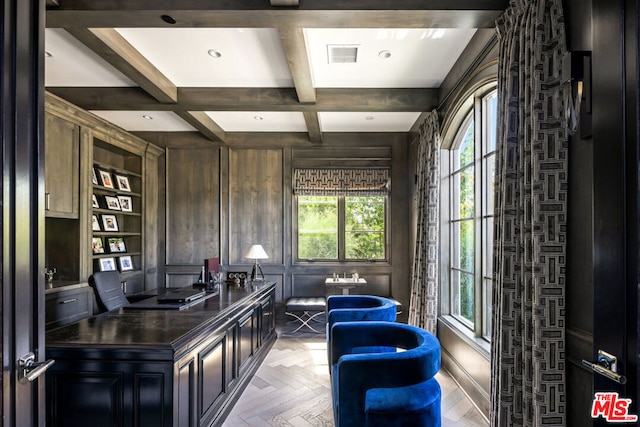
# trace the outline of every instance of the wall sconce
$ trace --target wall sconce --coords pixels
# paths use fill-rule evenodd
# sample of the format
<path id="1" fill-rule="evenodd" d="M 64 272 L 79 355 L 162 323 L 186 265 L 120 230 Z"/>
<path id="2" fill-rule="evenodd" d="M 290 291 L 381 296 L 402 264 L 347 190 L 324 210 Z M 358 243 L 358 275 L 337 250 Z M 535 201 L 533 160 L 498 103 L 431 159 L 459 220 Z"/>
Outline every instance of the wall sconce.
<path id="1" fill-rule="evenodd" d="M 263 259 L 268 259 L 268 256 L 263 247 L 259 243 L 251 246 L 247 252 L 244 257 L 250 259 L 254 259 L 254 265 L 251 274 L 251 280 L 264 280 L 264 275 L 262 271 L 261 267 L 258 263 L 258 260 Z M 258 271 L 260 274 L 261 278 L 258 278 Z"/>

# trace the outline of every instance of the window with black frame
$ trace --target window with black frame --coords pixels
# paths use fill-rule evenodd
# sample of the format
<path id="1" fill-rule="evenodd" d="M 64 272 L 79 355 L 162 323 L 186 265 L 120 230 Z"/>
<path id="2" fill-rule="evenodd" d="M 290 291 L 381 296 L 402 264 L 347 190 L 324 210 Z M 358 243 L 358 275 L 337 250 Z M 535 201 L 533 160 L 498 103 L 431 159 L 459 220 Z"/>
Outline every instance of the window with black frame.
<path id="1" fill-rule="evenodd" d="M 450 256 L 450 291 L 449 312 L 463 326 L 473 331 L 475 336 L 489 340 L 491 335 L 491 310 L 493 239 L 493 195 L 496 137 L 496 117 L 497 95 L 494 91 L 474 96 L 471 110 L 466 115 L 457 133 L 450 153 L 449 182 L 450 205 L 449 220 Z"/>
<path id="2" fill-rule="evenodd" d="M 386 260 L 387 249 L 386 236 L 387 201 L 389 184 L 388 169 L 295 169 L 294 174 L 294 191 L 296 203 L 296 254 L 298 260 L 355 261 L 375 261 Z"/>

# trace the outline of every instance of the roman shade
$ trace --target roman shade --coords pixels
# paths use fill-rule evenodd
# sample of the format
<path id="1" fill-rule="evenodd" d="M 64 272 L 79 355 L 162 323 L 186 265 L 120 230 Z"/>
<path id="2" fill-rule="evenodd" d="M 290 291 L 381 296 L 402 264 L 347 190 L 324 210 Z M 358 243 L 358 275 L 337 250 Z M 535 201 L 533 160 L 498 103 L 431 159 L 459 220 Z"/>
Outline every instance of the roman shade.
<path id="1" fill-rule="evenodd" d="M 337 168 L 333 169 L 295 169 L 293 178 L 294 192 L 297 195 L 330 196 L 383 196 L 388 194 L 390 185 L 389 176 L 389 169 L 385 168 L 370 168 L 340 169 Z"/>

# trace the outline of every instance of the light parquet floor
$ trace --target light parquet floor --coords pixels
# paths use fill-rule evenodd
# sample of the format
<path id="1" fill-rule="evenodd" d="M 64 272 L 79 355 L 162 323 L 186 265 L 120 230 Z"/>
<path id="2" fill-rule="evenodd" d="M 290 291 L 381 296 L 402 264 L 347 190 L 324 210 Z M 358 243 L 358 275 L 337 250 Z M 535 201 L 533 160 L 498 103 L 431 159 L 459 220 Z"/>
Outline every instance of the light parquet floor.
<path id="1" fill-rule="evenodd" d="M 295 427 L 320 426 L 334 426 L 331 402 L 330 381 L 327 364 L 325 335 L 301 332 L 293 334 L 286 333 L 292 326 L 278 316 L 278 339 L 225 421 L 223 426 L 230 427 L 290 426 Z M 488 423 L 446 372 L 441 370 L 437 377 L 442 389 L 443 396 L 442 401 L 442 427 L 487 427 Z"/>

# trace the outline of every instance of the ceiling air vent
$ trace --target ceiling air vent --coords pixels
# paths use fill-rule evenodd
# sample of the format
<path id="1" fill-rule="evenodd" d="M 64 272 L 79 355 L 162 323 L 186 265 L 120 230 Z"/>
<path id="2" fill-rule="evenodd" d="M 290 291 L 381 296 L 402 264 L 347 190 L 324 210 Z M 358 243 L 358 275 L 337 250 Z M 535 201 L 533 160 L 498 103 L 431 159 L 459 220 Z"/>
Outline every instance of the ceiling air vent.
<path id="1" fill-rule="evenodd" d="M 328 64 L 339 63 L 356 63 L 357 59 L 358 49 L 358 45 L 327 45 L 328 57 Z"/>

